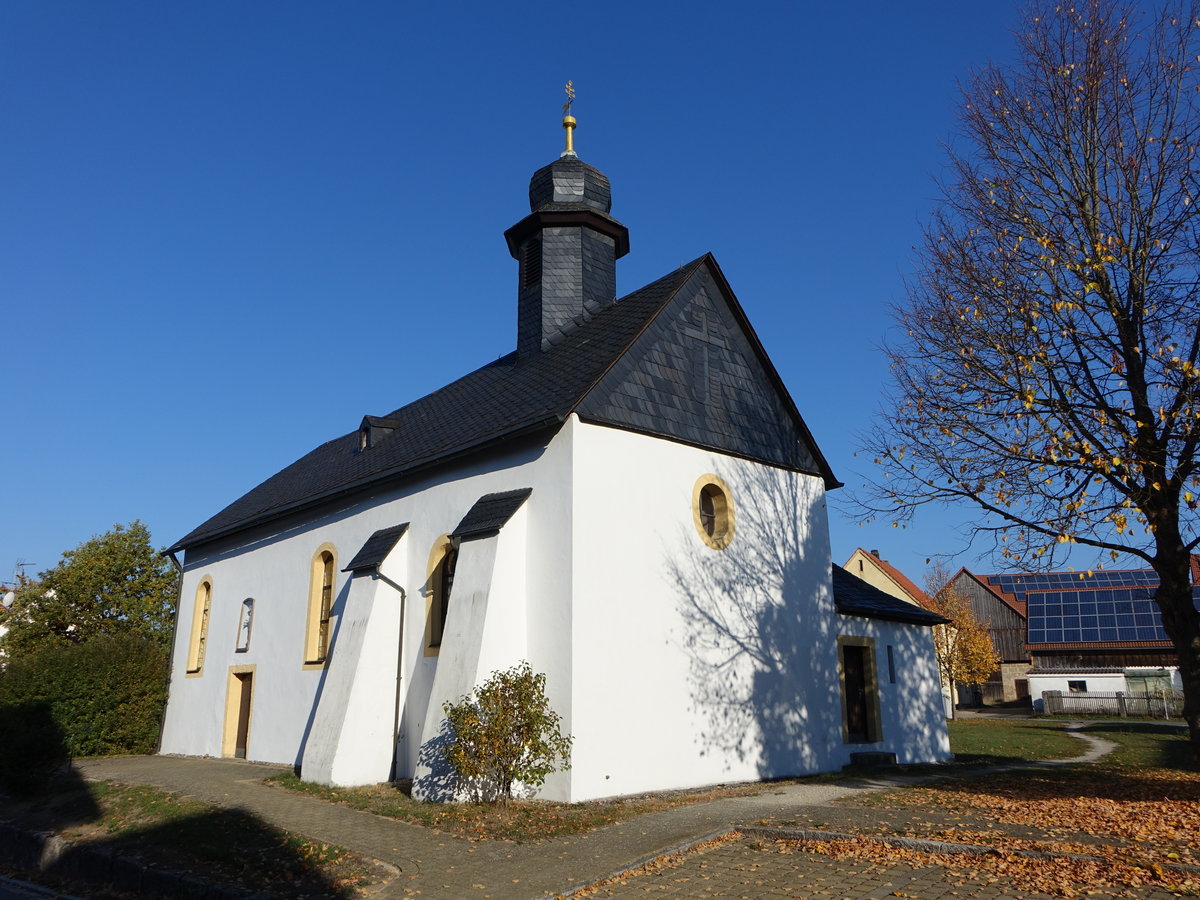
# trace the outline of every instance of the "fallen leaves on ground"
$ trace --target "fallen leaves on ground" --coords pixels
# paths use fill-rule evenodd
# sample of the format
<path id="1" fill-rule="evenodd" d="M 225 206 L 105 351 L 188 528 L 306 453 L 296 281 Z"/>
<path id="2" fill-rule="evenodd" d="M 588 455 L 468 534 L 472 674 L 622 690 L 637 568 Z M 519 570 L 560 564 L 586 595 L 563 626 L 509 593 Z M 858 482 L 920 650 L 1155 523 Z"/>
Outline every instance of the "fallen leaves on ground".
<path id="1" fill-rule="evenodd" d="M 940 865 L 969 879 L 1001 879 L 1023 890 L 1073 897 L 1098 887 L 1115 888 L 1151 886 L 1188 894 L 1200 892 L 1200 874 L 1187 868 L 1200 865 L 1200 773 L 1163 769 L 1138 769 L 1110 766 L 1084 770 L 1029 771 L 989 778 L 907 788 L 870 799 L 872 810 L 936 810 L 942 814 L 960 814 L 935 831 L 913 828 L 914 822 L 880 820 L 849 829 L 865 835 L 883 831 L 971 844 L 997 846 L 1001 851 L 980 856 L 932 853 L 865 840 L 805 842 L 803 848 L 833 856 L 909 862 L 914 865 Z M 1053 853 L 1053 858 L 1031 858 L 1014 851 Z"/>
<path id="2" fill-rule="evenodd" d="M 1196 874 L 1166 869 L 1155 865 L 1145 866 L 1118 859 L 1082 859 L 1066 857 L 1030 858 L 1009 853 L 991 853 L 979 855 L 917 851 L 862 838 L 831 841 L 776 841 L 777 852 L 787 852 L 789 843 L 806 851 L 820 853 L 839 860 L 858 859 L 875 862 L 900 863 L 919 868 L 938 866 L 944 868 L 948 879 L 961 885 L 966 882 L 987 883 L 1003 881 L 1008 889 L 1070 897 L 1095 893 L 1097 888 L 1109 888 L 1108 896 L 1137 896 L 1132 889 L 1154 887 L 1177 893 L 1195 894 L 1200 888 L 1200 879 Z"/>
<path id="3" fill-rule="evenodd" d="M 679 866 L 682 862 L 728 842 L 741 839 L 742 835 L 737 831 L 731 831 L 714 839 L 692 845 L 677 853 L 665 854 L 657 857 L 635 868 L 624 871 L 618 875 L 592 883 L 575 892 L 572 896 L 581 897 L 591 896 L 611 886 L 628 884 L 629 879 L 640 876 L 656 874 L 668 869 Z"/>

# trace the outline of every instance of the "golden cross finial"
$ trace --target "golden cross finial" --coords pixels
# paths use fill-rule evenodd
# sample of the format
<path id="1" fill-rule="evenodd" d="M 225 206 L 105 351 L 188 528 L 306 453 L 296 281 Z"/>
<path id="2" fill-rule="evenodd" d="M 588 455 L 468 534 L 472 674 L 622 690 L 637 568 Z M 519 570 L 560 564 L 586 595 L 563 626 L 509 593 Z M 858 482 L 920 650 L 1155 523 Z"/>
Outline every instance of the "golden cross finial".
<path id="1" fill-rule="evenodd" d="M 566 132 L 566 139 L 565 148 L 560 157 L 576 157 L 573 145 L 573 131 L 576 125 L 576 120 L 571 114 L 572 104 L 575 98 L 575 90 L 573 86 L 573 81 L 569 80 L 563 88 L 567 96 L 567 101 L 563 106 L 564 115 L 563 126 Z"/>

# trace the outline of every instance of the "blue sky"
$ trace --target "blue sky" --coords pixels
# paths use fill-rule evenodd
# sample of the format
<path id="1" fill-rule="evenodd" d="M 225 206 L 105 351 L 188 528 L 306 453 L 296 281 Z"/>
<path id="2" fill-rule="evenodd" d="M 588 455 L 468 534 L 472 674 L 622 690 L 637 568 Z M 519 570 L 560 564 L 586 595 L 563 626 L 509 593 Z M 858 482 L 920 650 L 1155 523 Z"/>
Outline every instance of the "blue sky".
<path id="1" fill-rule="evenodd" d="M 140 517 L 164 546 L 317 444 L 356 428 L 363 413 L 383 414 L 513 349 L 516 271 L 501 234 L 527 212 L 527 178 L 561 150 L 562 84 L 575 81 L 579 155 L 609 175 L 614 215 L 630 228 L 632 251 L 618 264 L 618 294 L 626 293 L 707 251 L 713 251 L 838 477 L 852 486 L 871 468 L 852 451 L 880 405 L 889 304 L 898 300 L 954 129 L 958 81 L 977 65 L 1009 58 L 1019 8 L 1014 3 L 943 0 L 899 3 L 570 3 L 82 2 L 12 0 L 0 5 L 0 178 L 0 303 L 4 356 L 0 453 L 0 582 L 23 560 L 34 573 L 92 534 Z M 837 513 L 831 519 L 835 562 L 861 546 L 876 549 L 919 581 L 927 556 L 963 548 L 956 529 L 974 510 L 923 513 L 909 530 L 858 525 Z"/>

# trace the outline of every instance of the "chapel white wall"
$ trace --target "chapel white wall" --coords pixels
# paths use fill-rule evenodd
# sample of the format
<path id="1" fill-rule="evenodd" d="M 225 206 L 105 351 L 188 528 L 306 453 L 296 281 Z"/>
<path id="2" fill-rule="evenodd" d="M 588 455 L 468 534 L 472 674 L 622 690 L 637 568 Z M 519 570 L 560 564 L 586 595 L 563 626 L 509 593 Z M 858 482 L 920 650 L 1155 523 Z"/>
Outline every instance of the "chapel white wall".
<path id="1" fill-rule="evenodd" d="M 555 517 L 569 502 L 569 436 L 559 433 L 547 447 L 509 454 L 427 478 L 407 488 L 346 505 L 295 528 L 259 532 L 233 545 L 190 551 L 185 558 L 178 627 L 172 659 L 172 679 L 161 748 L 162 753 L 221 756 L 230 666 L 255 666 L 255 690 L 247 756 L 253 760 L 293 765 L 300 763 L 329 670 L 303 666 L 311 559 L 321 544 L 333 544 L 337 555 L 331 658 L 337 655 L 350 589 L 350 575 L 340 571 L 374 531 L 409 521 L 402 561 L 388 560 L 403 576 L 406 600 L 400 692 L 403 706 L 397 752 L 397 777 L 409 777 L 415 772 L 421 741 L 430 720 L 442 718 L 441 707 L 431 698 L 439 657 L 425 654 L 425 624 L 429 552 L 438 538 L 454 529 L 477 499 L 487 493 L 533 487 L 528 505 L 546 501 L 546 509 L 533 518 L 528 540 L 541 540 L 538 575 L 526 586 L 530 607 L 542 614 L 528 638 L 531 662 L 539 671 L 554 672 L 551 691 L 569 689 L 568 653 L 547 633 L 569 621 L 569 593 L 561 574 L 569 569 L 570 523 Z M 206 575 L 214 581 L 206 658 L 200 676 L 185 675 L 196 587 Z M 254 628 L 249 649 L 243 653 L 233 651 L 241 602 L 248 596 L 256 599 Z M 512 550 L 501 562 L 507 573 L 529 566 L 525 545 Z M 384 604 L 399 606 L 399 595 L 376 585 L 373 597 L 362 610 Z M 384 668 L 397 655 L 376 640 L 374 654 Z M 377 763 L 382 752 L 375 741 L 362 752 Z M 566 501 L 556 496 L 566 486 Z"/>
<path id="2" fill-rule="evenodd" d="M 407 606 L 407 534 L 400 539 L 381 564 L 377 574 L 359 573 L 348 580 L 346 601 L 336 630 L 337 654 L 331 654 L 316 701 L 312 726 L 303 750 L 301 769 L 305 780 L 327 785 L 350 786 L 386 782 L 391 776 L 397 724 L 397 690 L 400 663 L 398 651 L 401 632 L 401 610 Z"/>
<path id="3" fill-rule="evenodd" d="M 399 714 L 396 778 L 418 772 L 421 747 L 441 724 L 441 703 L 523 657 L 547 677 L 547 691 L 575 743 L 573 768 L 548 778 L 542 797 L 568 800 L 838 769 L 860 745 L 843 744 L 836 639 L 841 630 L 883 635 L 878 626 L 853 618 L 842 622 L 833 610 L 824 490 L 821 480 L 626 431 L 580 423 L 573 416 L 545 448 L 491 460 L 336 510 L 294 529 L 259 534 L 235 546 L 187 555 L 162 752 L 221 755 L 229 667 L 253 664 L 256 681 L 248 757 L 269 762 L 296 764 L 311 740 L 314 768 L 338 784 L 372 780 L 393 751 L 389 735 Z M 380 582 L 337 573 L 332 658 L 354 630 L 371 664 L 357 667 L 367 680 L 330 684 L 331 671 L 302 666 L 311 559 L 322 543 L 334 545 L 340 570 L 374 531 L 408 521 L 411 529 L 383 566 L 406 593 L 398 709 L 374 694 L 395 694 L 400 595 Z M 440 656 L 425 653 L 430 550 L 483 494 L 525 487 L 534 492 L 499 535 L 466 543 Z M 729 485 L 735 506 L 735 539 L 724 552 L 704 546 L 693 525 L 692 496 L 696 478 L 714 472 Z M 342 720 L 375 718 L 362 747 L 339 740 L 324 748 L 312 733 L 324 691 L 347 708 Z M 201 676 L 184 677 L 196 585 L 205 575 L 214 579 L 208 651 Z M 885 739 L 906 762 L 904 742 L 937 755 L 938 740 L 922 745 L 929 724 L 895 689 L 903 713 L 885 713 Z M 256 598 L 254 634 L 247 653 L 233 653 L 241 600 Z M 453 653 L 468 620 L 479 622 L 478 655 Z M 895 646 L 929 630 L 896 625 Z"/>
<path id="4" fill-rule="evenodd" d="M 576 801 L 594 797 L 830 770 L 843 763 L 828 534 L 823 483 L 820 479 L 616 429 L 574 422 L 574 510 L 572 731 L 575 742 L 570 799 Z M 693 523 L 692 494 L 697 479 L 708 472 L 720 476 L 730 487 L 735 509 L 735 535 L 729 548 L 716 552 L 702 542 Z"/>

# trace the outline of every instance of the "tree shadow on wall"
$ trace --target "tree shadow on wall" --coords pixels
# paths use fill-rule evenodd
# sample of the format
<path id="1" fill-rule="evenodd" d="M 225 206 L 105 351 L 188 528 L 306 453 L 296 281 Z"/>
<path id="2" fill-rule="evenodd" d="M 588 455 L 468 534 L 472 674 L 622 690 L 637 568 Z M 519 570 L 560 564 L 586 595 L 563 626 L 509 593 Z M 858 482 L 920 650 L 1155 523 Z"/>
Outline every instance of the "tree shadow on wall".
<path id="1" fill-rule="evenodd" d="M 459 799 L 460 791 L 458 776 L 448 762 L 445 753 L 453 742 L 455 736 L 448 720 L 443 720 L 437 735 L 422 744 L 419 751 L 418 765 L 426 770 L 419 780 L 419 789 L 414 782 L 414 789 L 418 791 L 420 800 L 428 802 L 453 802 Z"/>
<path id="2" fill-rule="evenodd" d="M 668 562 L 669 576 L 676 590 L 683 623 L 681 642 L 689 660 L 692 707 L 705 723 L 700 734 L 704 752 L 755 765 L 762 778 L 809 773 L 829 768 L 842 744 L 841 705 L 837 666 L 836 617 L 830 586 L 827 527 L 820 487 L 813 478 L 747 464 L 717 472 L 730 485 L 735 506 L 734 537 L 726 549 L 715 551 L 689 535 L 683 552 Z"/>

